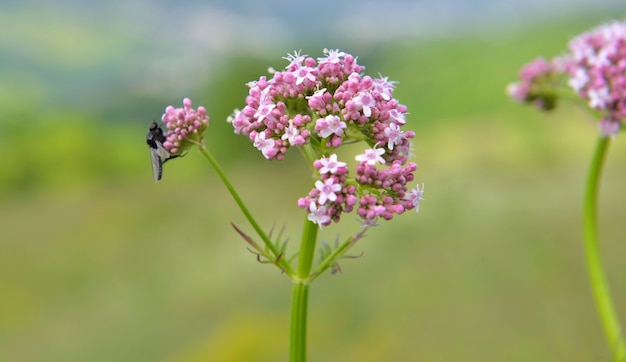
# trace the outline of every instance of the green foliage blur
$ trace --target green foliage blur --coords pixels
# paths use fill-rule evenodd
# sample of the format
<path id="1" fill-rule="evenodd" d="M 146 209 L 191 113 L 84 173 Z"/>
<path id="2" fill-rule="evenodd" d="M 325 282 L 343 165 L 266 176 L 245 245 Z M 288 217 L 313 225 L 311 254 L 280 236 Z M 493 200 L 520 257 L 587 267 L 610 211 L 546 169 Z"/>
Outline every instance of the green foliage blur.
<path id="1" fill-rule="evenodd" d="M 605 18 L 590 15 L 576 19 L 530 26 L 517 31 L 470 34 L 427 41 L 377 44 L 364 49 L 342 49 L 356 54 L 369 75 L 381 74 L 398 81 L 395 96 L 409 106 L 408 124 L 417 133 L 414 142 L 418 181 L 426 184 L 421 213 L 408 213 L 371 231 L 353 250 L 362 257 L 341 262 L 343 274 L 321 276 L 311 288 L 309 354 L 311 361 L 601 361 L 610 359 L 589 291 L 582 249 L 581 202 L 586 169 L 597 134 L 595 121 L 581 109 L 565 104 L 550 115 L 513 102 L 505 96 L 505 86 L 515 79 L 519 67 L 538 56 L 558 55 L 572 36 L 596 25 Z M 0 126 L 0 303 L 0 361 L 286 361 L 288 348 L 290 282 L 273 267 L 258 263 L 228 223 L 253 233 L 207 162 L 195 151 L 165 165 L 163 182 L 153 183 L 145 139 L 147 125 L 169 104 L 180 106 L 184 93 L 167 100 L 122 94 L 105 109 L 77 105 L 69 110 L 44 105 L 48 92 L 33 86 L 34 104 L 3 90 Z M 191 97 L 195 106 L 205 105 L 211 117 L 206 143 L 266 229 L 285 227 L 295 253 L 304 214 L 295 204 L 310 189 L 310 173 L 295 151 L 283 162 L 266 162 L 244 137 L 235 136 L 225 120 L 233 109 L 245 105 L 246 83 L 265 73 L 268 66 L 281 67 L 280 53 L 273 60 L 236 57 L 222 61 L 220 75 L 207 81 L 207 89 Z M 612 145 L 603 183 L 600 209 L 602 249 L 619 314 L 626 324 L 626 250 L 623 214 L 625 201 L 626 147 L 621 134 Z M 354 232 L 357 225 L 348 215 L 341 224 L 323 229 L 322 237 L 329 242 Z M 312 44 L 303 51 L 313 56 L 321 56 L 321 47 Z"/>

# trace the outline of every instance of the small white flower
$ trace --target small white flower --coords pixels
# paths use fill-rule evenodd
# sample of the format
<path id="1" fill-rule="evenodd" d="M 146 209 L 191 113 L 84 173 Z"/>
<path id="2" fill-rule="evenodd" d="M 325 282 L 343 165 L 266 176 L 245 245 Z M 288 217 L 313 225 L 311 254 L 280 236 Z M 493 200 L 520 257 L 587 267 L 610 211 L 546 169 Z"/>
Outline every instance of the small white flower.
<path id="1" fill-rule="evenodd" d="M 396 109 L 391 109 L 389 112 L 389 121 L 391 122 L 395 122 L 401 124 L 405 124 L 406 122 L 406 115 Z"/>
<path id="2" fill-rule="evenodd" d="M 285 128 L 285 132 L 281 137 L 282 140 L 288 140 L 289 144 L 292 146 L 296 145 L 296 137 L 299 136 L 299 130 L 294 126 L 293 121 L 294 120 L 289 120 L 289 124 L 287 128 Z"/>
<path id="3" fill-rule="evenodd" d="M 372 113 L 370 109 L 376 105 L 375 100 L 370 92 L 359 92 L 353 99 L 354 103 L 359 111 L 361 109 L 363 113 L 366 117 L 370 117 Z"/>
<path id="4" fill-rule="evenodd" d="M 388 139 L 388 147 L 390 150 L 394 150 L 394 145 L 400 144 L 405 138 L 404 132 L 401 131 L 399 127 L 396 123 L 391 123 L 388 127 L 384 129 L 383 133 Z"/>
<path id="5" fill-rule="evenodd" d="M 316 129 L 318 130 L 318 134 L 323 138 L 328 137 L 333 134 L 340 136 L 344 134 L 343 129 L 347 127 L 346 123 L 342 121 L 338 116 L 334 115 L 328 115 L 322 119 L 318 119 L 316 123 Z"/>
<path id="6" fill-rule="evenodd" d="M 596 89 L 590 89 L 588 93 L 590 107 L 597 109 L 601 109 L 606 108 L 607 103 L 611 101 L 611 97 L 609 91 L 607 87 L 603 87 Z"/>
<path id="7" fill-rule="evenodd" d="M 257 111 L 254 115 L 258 122 L 262 122 L 263 120 L 264 119 L 268 117 L 276 106 L 275 104 L 271 103 L 266 103 L 260 105 Z"/>
<path id="8" fill-rule="evenodd" d="M 424 190 L 424 186 L 422 183 L 421 190 L 419 185 L 417 185 L 415 189 L 412 189 L 410 193 L 407 194 L 405 198 L 411 202 L 415 208 L 416 212 L 419 212 L 420 208 L 420 201 L 424 200 L 423 195 Z"/>
<path id="9" fill-rule="evenodd" d="M 317 58 L 319 63 L 320 62 L 327 62 L 331 64 L 338 64 L 341 60 L 346 54 L 347 53 L 342 52 L 337 49 L 333 50 L 324 49 L 323 52 L 326 56 L 327 57 L 321 57 Z"/>
<path id="10" fill-rule="evenodd" d="M 282 58 L 284 59 L 290 62 L 290 64 L 285 68 L 289 68 L 292 65 L 299 65 L 303 62 L 306 57 L 306 55 L 301 55 L 302 50 L 298 50 L 293 53 L 294 54 L 289 54 L 285 57 Z"/>
<path id="11" fill-rule="evenodd" d="M 340 192 L 343 187 L 339 184 L 334 182 L 333 178 L 329 178 L 323 182 L 318 179 L 315 184 L 316 189 L 320 191 L 319 198 L 319 204 L 324 205 L 328 201 L 334 202 L 337 198 L 336 193 Z"/>
<path id="12" fill-rule="evenodd" d="M 381 157 L 386 151 L 382 148 L 377 148 L 375 147 L 370 149 L 366 149 L 364 154 L 358 155 L 355 157 L 356 161 L 361 162 L 365 162 L 369 165 L 374 165 L 377 163 L 385 164 L 386 161 Z"/>
<path id="13" fill-rule="evenodd" d="M 310 221 L 321 226 L 321 225 L 326 224 L 330 222 L 330 217 L 327 213 L 327 206 L 322 206 L 318 208 L 315 202 L 311 201 L 309 207 L 310 212 L 307 217 L 309 221 Z"/>
<path id="14" fill-rule="evenodd" d="M 312 95 L 304 97 L 307 99 L 313 98 L 322 97 L 326 91 L 326 88 L 322 88 L 315 91 Z"/>
<path id="15" fill-rule="evenodd" d="M 274 148 L 275 142 L 273 138 L 266 139 L 266 136 L 264 132 L 261 132 L 256 135 L 254 142 L 254 146 L 261 151 L 264 156 L 265 157 L 269 159 L 268 152 Z"/>
<path id="16" fill-rule="evenodd" d="M 338 168 L 342 167 L 346 167 L 346 163 L 344 162 L 339 162 L 336 154 L 332 154 L 327 158 L 323 157 L 323 158 L 319 160 L 322 165 L 322 166 L 319 171 L 321 175 L 322 174 L 328 173 L 335 174 L 338 170 Z"/>

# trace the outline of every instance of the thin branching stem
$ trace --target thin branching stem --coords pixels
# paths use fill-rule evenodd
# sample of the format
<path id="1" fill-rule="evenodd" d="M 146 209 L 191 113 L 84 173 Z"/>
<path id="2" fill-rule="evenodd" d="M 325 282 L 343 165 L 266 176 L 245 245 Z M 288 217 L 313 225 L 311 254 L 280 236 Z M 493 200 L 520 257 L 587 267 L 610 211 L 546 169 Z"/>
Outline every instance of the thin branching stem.
<path id="1" fill-rule="evenodd" d="M 202 143 L 194 142 L 200 151 L 213 167 L 246 218 L 250 224 L 262 240 L 266 247 L 272 254 L 277 266 L 283 270 L 289 276 L 295 275 L 291 266 L 285 258 L 281 258 L 281 252 L 258 224 L 247 208 L 222 169 L 216 160 L 208 150 Z"/>

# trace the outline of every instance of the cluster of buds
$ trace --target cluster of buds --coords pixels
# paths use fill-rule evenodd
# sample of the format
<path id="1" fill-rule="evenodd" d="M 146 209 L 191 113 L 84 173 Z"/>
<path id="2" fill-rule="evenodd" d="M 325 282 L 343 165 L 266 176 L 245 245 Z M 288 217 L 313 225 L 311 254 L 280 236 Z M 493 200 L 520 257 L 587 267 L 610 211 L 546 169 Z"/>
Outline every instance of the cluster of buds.
<path id="1" fill-rule="evenodd" d="M 605 135 L 613 135 L 618 132 L 622 123 L 626 117 L 626 22 L 612 22 L 598 27 L 582 34 L 573 39 L 569 44 L 569 52 L 550 61 L 540 58 L 524 66 L 520 73 L 520 82 L 509 85 L 508 92 L 511 97 L 519 101 L 532 103 L 542 109 L 547 110 L 554 108 L 558 95 L 558 88 L 566 83 L 562 80 L 567 79 L 567 83 L 582 99 L 586 101 L 589 107 L 601 115 L 600 128 Z"/>
<path id="2" fill-rule="evenodd" d="M 322 226 L 339 221 L 341 215 L 355 209 L 365 225 L 374 225 L 379 217 L 387 220 L 410 209 L 418 210 L 423 190 L 419 186 L 409 192 L 407 184 L 413 180 L 417 165 L 408 159 L 414 132 L 400 129 L 406 124 L 406 107 L 393 98 L 393 83 L 382 77 L 375 79 L 361 73 L 364 69 L 352 55 L 337 50 L 325 51 L 325 56 L 315 59 L 297 52 L 284 58 L 290 62 L 284 71 L 273 71 L 271 79 L 264 76 L 257 81 L 247 84 L 250 88 L 245 107 L 230 119 L 236 133 L 246 135 L 265 158 L 281 160 L 290 147 L 306 148 L 304 155 L 314 155 L 311 160 L 320 177 L 308 195 L 298 200 L 298 205 L 309 213 L 309 220 Z M 336 151 L 341 145 L 364 141 L 367 147 L 363 154 L 356 157 L 358 164 L 352 178 L 345 162 L 339 161 Z"/>
<path id="3" fill-rule="evenodd" d="M 557 89 L 560 84 L 560 80 L 562 72 L 558 58 L 552 61 L 549 61 L 541 57 L 527 64 L 520 70 L 519 74 L 520 82 L 510 84 L 507 90 L 508 94 L 514 99 L 521 102 L 531 103 L 538 108 L 542 110 L 550 110 L 556 107 L 557 97 Z"/>
<path id="4" fill-rule="evenodd" d="M 165 108 L 165 112 L 162 117 L 162 122 L 166 125 L 167 129 L 164 135 L 166 139 L 162 146 L 171 154 L 177 154 L 181 153 L 190 147 L 193 142 L 202 142 L 204 134 L 209 122 L 209 117 L 206 112 L 205 108 L 201 106 L 196 110 L 192 108 L 192 104 L 189 98 L 183 99 L 183 108 L 176 108 L 171 105 Z"/>

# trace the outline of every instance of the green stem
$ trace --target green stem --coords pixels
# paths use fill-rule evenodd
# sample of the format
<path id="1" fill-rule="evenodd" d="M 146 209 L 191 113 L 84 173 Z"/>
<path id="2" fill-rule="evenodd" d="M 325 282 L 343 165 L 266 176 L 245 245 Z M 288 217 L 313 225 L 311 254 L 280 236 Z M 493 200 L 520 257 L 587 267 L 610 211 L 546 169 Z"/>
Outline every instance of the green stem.
<path id="1" fill-rule="evenodd" d="M 216 160 L 204 145 L 205 144 L 194 142 L 196 144 L 200 151 L 210 163 L 217 173 L 246 218 L 262 240 L 267 248 L 270 250 L 274 258 L 273 262 L 277 262 L 278 266 L 284 270 L 287 275 L 293 275 L 293 269 L 286 259 L 281 257 L 280 252 L 277 247 L 276 247 L 258 224 L 243 202 L 225 174 Z"/>
<path id="2" fill-rule="evenodd" d="M 307 320 L 308 293 L 309 285 L 302 282 L 294 283 L 292 294 L 291 330 L 290 341 L 290 362 L 302 362 L 306 361 L 306 342 Z"/>
<path id="3" fill-rule="evenodd" d="M 617 315 L 612 300 L 607 280 L 603 268 L 599 249 L 597 233 L 597 208 L 598 184 L 610 141 L 609 137 L 602 137 L 598 140 L 588 175 L 584 203 L 584 228 L 586 257 L 592 290 L 596 305 L 614 361 L 624 361 L 626 357 L 626 348 Z"/>
<path id="4" fill-rule="evenodd" d="M 297 282 L 306 282 L 310 273 L 315 250 L 317 235 L 319 229 L 318 225 L 308 220 L 307 218 L 304 225 L 299 255 L 297 274 Z"/>
<path id="5" fill-rule="evenodd" d="M 302 362 L 306 361 L 306 344 L 307 322 L 308 293 L 309 289 L 309 277 L 315 252 L 316 240 L 319 227 L 307 219 L 304 226 L 298 260 L 298 265 L 296 277 L 293 280 L 291 324 L 290 347 L 290 362 Z"/>

